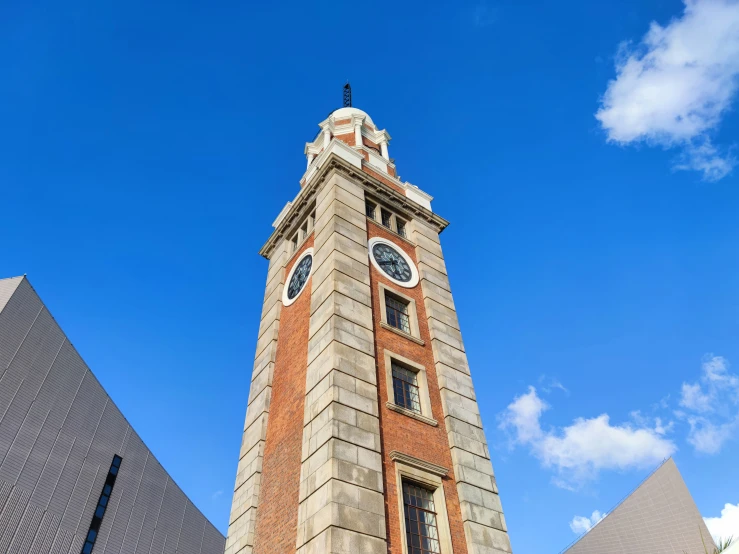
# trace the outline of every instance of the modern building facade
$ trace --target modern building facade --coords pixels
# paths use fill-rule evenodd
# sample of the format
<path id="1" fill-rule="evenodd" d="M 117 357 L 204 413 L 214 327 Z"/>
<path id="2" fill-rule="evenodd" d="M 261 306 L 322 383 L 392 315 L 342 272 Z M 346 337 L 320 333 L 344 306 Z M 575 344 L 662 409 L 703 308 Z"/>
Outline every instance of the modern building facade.
<path id="1" fill-rule="evenodd" d="M 565 551 L 565 554 L 704 554 L 713 552 L 714 542 L 673 459 L 669 458 L 661 465 L 637 488 L 602 520 Z"/>
<path id="2" fill-rule="evenodd" d="M 300 182 L 301 189 L 276 218 L 273 232 L 259 254 L 270 260 L 225 554 L 509 554 L 511 549 L 439 238 L 448 222 L 431 210 L 431 196 L 397 177 L 395 163 L 388 155 L 389 134 L 360 109 L 344 106 L 320 123 L 320 134 L 304 148 L 308 167 Z"/>
<path id="3" fill-rule="evenodd" d="M 98 382 L 25 277 L 0 280 L 0 553 L 7 554 L 223 554 L 225 539 L 190 501 L 154 457 Z"/>

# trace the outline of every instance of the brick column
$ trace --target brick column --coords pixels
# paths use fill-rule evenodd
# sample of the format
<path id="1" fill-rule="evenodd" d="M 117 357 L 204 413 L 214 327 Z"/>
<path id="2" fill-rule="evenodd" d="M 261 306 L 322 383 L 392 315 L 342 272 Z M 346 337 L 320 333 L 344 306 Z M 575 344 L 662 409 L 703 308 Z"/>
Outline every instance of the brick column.
<path id="1" fill-rule="evenodd" d="M 363 189 L 335 173 L 329 177 L 317 197 L 309 340 L 297 544 L 297 554 L 387 554 L 380 448 L 377 383 L 373 335 L 366 225 Z"/>
<path id="2" fill-rule="evenodd" d="M 273 254 L 269 265 L 266 288 L 245 422 L 226 545 L 225 554 L 251 554 L 254 542 L 255 525 L 258 506 L 264 449 L 272 388 L 272 383 L 280 316 L 282 305 L 281 297 L 284 286 L 285 272 L 285 265 L 288 259 L 288 242 L 283 241 Z"/>
<path id="3" fill-rule="evenodd" d="M 413 223 L 412 238 L 416 245 L 418 265 L 436 370 L 439 383 L 443 411 L 453 462 L 453 466 L 464 524 L 465 535 L 469 554 L 508 554 L 511 549 L 497 487 L 486 441 L 444 261 L 437 232 L 416 219 Z"/>

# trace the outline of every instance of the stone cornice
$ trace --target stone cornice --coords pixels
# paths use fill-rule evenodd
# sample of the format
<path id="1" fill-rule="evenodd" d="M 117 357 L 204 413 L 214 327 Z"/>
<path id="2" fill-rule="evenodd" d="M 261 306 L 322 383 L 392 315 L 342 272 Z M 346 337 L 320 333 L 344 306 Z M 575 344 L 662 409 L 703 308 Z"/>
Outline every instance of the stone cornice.
<path id="1" fill-rule="evenodd" d="M 431 226 L 440 233 L 448 226 L 449 222 L 396 190 L 360 169 L 353 166 L 332 152 L 329 157 L 311 178 L 292 202 L 291 206 L 267 241 L 259 251 L 260 255 L 269 259 L 279 242 L 289 236 L 297 227 L 307 214 L 308 209 L 313 206 L 317 193 L 329 177 L 334 173 L 343 175 L 362 187 L 376 199 L 403 215 L 423 221 Z"/>
<path id="2" fill-rule="evenodd" d="M 391 451 L 390 456 L 391 460 L 442 477 L 446 476 L 449 472 L 449 469 L 420 459 L 413 456 L 396 451 Z"/>

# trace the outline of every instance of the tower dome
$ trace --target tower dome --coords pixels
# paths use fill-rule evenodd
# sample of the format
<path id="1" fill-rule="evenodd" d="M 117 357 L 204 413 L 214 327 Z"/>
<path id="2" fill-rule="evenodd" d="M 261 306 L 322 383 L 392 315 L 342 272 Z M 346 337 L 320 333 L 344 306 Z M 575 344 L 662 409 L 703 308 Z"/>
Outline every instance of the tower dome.
<path id="1" fill-rule="evenodd" d="M 334 118 L 334 120 L 340 120 L 357 116 L 365 118 L 365 121 L 374 127 L 374 122 L 368 114 L 362 110 L 354 107 L 344 107 L 333 111 L 329 116 L 330 118 Z"/>

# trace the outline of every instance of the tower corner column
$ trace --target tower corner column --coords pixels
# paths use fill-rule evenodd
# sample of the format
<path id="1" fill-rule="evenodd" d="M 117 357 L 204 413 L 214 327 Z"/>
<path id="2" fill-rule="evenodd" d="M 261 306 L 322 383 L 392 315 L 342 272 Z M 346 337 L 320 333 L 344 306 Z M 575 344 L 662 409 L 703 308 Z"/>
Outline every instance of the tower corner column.
<path id="1" fill-rule="evenodd" d="M 387 554 L 379 421 L 379 414 L 367 245 L 367 233 L 363 189 L 335 172 L 328 178 L 317 196 L 311 303 L 298 526 L 297 554 L 342 554 L 348 552 L 360 552 L 364 554 Z"/>
<path id="2" fill-rule="evenodd" d="M 288 242 L 283 241 L 273 254 L 270 260 L 257 344 L 243 434 L 226 543 L 225 554 L 252 554 L 259 501 L 264 449 L 272 390 L 272 385 L 280 317 L 282 306 L 281 298 L 285 276 L 285 265 L 288 259 Z"/>
<path id="3" fill-rule="evenodd" d="M 428 321 L 435 366 L 439 383 L 443 414 L 452 456 L 453 468 L 459 498 L 468 554 L 506 554 L 512 551 L 475 393 L 437 230 L 416 219 L 412 224 L 411 237 L 416 246 L 419 273 Z"/>

